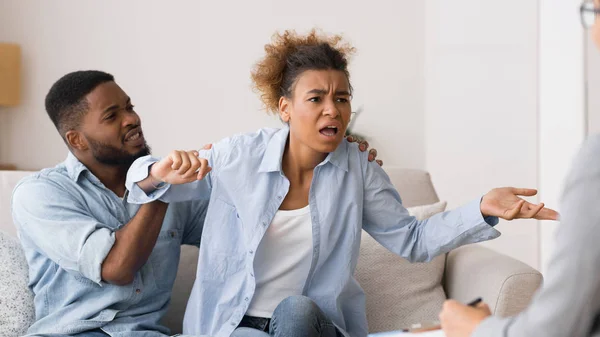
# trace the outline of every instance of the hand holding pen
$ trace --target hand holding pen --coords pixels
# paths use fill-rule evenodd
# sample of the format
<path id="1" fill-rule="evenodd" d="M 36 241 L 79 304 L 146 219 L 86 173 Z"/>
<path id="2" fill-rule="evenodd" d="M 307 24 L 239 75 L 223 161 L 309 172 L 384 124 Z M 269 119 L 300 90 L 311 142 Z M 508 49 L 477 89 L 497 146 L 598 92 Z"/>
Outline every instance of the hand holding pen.
<path id="1" fill-rule="evenodd" d="M 473 332 L 480 323 L 487 318 L 492 315 L 490 308 L 479 298 L 465 305 L 453 300 L 449 300 L 444 303 L 442 311 L 439 316 L 442 329 L 447 337 L 466 337 L 471 336 Z"/>
<path id="2" fill-rule="evenodd" d="M 415 333 L 436 330 L 442 329 L 440 321 L 430 321 L 432 322 L 417 323 L 412 325 L 408 328 L 402 329 L 403 332 L 408 332 Z M 468 307 L 475 308 L 479 307 L 480 303 L 481 303 L 483 298 L 479 297 L 471 301 L 465 305 L 464 305 L 456 301 L 450 300 L 445 303 L 441 314 L 440 315 L 440 319 L 442 319 L 442 315 L 446 309 L 447 306 L 457 304 L 464 307 Z M 486 307 L 488 305 L 481 304 Z"/>

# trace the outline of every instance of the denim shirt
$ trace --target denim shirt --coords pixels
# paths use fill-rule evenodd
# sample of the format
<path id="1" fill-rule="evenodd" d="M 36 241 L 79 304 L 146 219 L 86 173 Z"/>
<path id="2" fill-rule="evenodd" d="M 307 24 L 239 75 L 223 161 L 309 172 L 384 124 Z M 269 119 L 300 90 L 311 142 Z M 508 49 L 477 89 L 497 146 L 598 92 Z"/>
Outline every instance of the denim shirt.
<path id="1" fill-rule="evenodd" d="M 302 294 L 312 299 L 346 336 L 363 337 L 368 334 L 364 292 L 353 276 L 359 253 L 361 230 L 365 230 L 390 251 L 411 261 L 418 262 L 426 261 L 461 245 L 491 239 L 500 235 L 491 225 L 497 224 L 498 218 L 484 219 L 480 211 L 480 197 L 459 209 L 436 215 L 422 222 L 409 215 L 390 179 L 378 164 L 367 160 L 368 153 L 359 151 L 357 144 L 344 141 L 314 169 L 309 195 L 313 239 L 311 267 Z M 159 199 L 168 202 L 196 199 L 210 199 L 200 248 L 197 275 L 184 319 L 184 334 L 228 337 L 240 322 L 249 306 L 255 290 L 254 257 L 263 236 L 289 190 L 290 183 L 283 173 L 281 163 L 289 131 L 287 127 L 281 129 L 263 129 L 255 133 L 233 137 L 214 144 L 211 150 L 201 152 L 213 169 L 205 179 L 184 185 L 168 185 L 147 195 L 134 183 L 147 177 L 149 165 L 157 160 L 146 156 L 139 159 L 132 165 L 128 174 L 126 185 L 131 192 L 128 198 L 131 203 L 144 203 Z"/>
<path id="2" fill-rule="evenodd" d="M 139 209 L 139 205 L 129 204 L 104 186 L 76 157 L 69 153 L 67 160 L 53 168 L 43 170 L 20 181 L 13 192 L 12 203 L 13 218 L 29 265 L 29 284 L 35 296 L 36 322 L 29 328 L 28 335 L 49 334 L 73 334 L 100 328 L 113 337 L 121 336 L 150 337 L 164 336 L 170 332 L 158 322 L 166 312 L 177 270 L 181 244 L 199 245 L 207 203 L 196 201 L 169 205 L 157 242 L 148 260 L 138 272 L 130 285 L 120 286 L 107 283 L 101 280 L 101 264 L 115 243 L 115 232 L 129 222 Z"/>

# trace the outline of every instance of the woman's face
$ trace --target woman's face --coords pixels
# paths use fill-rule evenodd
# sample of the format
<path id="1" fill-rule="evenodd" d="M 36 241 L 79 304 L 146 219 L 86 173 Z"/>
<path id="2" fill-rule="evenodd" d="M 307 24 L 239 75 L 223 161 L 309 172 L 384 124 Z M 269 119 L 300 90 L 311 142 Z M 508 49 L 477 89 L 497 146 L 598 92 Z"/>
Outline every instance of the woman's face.
<path id="1" fill-rule="evenodd" d="M 333 152 L 343 139 L 351 115 L 350 92 L 349 82 L 344 72 L 336 70 L 307 70 L 299 75 L 292 89 L 292 98 L 282 97 L 279 102 L 280 116 L 284 122 L 290 123 L 290 136 L 297 142 L 319 153 L 326 153 Z"/>

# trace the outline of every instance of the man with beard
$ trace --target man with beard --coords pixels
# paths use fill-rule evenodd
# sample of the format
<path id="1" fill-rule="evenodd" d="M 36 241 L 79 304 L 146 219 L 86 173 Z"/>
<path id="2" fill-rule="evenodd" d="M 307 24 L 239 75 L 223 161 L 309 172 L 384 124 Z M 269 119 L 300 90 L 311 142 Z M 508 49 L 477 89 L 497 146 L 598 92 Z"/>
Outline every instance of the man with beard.
<path id="1" fill-rule="evenodd" d="M 127 203 L 125 183 L 127 171 L 135 159 L 150 153 L 142 132 L 140 120 L 128 95 L 116 84 L 112 75 L 98 71 L 77 71 L 64 76 L 53 85 L 46 97 L 46 110 L 70 151 L 65 161 L 53 168 L 45 169 L 19 182 L 13 194 L 12 205 L 13 216 L 29 266 L 29 284 L 34 294 L 36 321 L 29 329 L 27 336 L 63 336 L 162 337 L 170 332 L 158 322 L 166 312 L 176 274 L 182 244 L 199 245 L 207 204 L 199 201 L 167 204 L 158 201 L 140 206 Z M 369 160 L 374 160 L 376 153 L 372 150 Z M 361 149 L 366 151 L 368 144 L 361 144 Z"/>
<path id="2" fill-rule="evenodd" d="M 78 71 L 64 76 L 53 85 L 46 97 L 46 111 L 70 150 L 66 160 L 55 167 L 46 169 L 22 180 L 14 190 L 12 204 L 13 216 L 29 266 L 30 286 L 34 294 L 36 321 L 29 329 L 28 335 L 76 336 L 163 336 L 170 332 L 158 323 L 166 311 L 177 270 L 181 244 L 199 245 L 206 204 L 202 202 L 167 204 L 159 202 L 139 206 L 126 203 L 125 179 L 128 168 L 135 159 L 150 153 L 142 132 L 140 120 L 129 97 L 115 82 L 112 75 L 98 71 Z"/>

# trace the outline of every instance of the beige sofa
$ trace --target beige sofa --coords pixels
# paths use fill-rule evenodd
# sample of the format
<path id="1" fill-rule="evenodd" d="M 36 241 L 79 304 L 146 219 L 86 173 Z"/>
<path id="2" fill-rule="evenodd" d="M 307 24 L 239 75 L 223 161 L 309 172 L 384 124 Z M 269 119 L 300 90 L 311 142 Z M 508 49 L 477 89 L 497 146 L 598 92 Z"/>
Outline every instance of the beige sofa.
<path id="1" fill-rule="evenodd" d="M 462 301 L 468 301 L 481 295 L 496 314 L 505 316 L 517 313 L 527 305 L 536 289 L 541 285 L 542 277 L 539 272 L 525 264 L 477 245 L 471 245 L 457 249 L 445 256 L 441 256 L 426 264 L 411 264 L 388 252 L 368 236 L 364 234 L 361 249 L 361 255 L 356 273 L 357 278 L 365 290 L 370 331 L 374 332 L 398 329 L 416 322 L 435 320 L 445 298 L 452 298 Z M 197 248 L 183 245 L 179 270 L 169 311 L 163 322 L 172 329 L 172 333 L 180 333 L 183 314 L 195 275 L 197 255 Z M 398 189 L 406 207 L 433 204 L 439 200 L 428 174 L 422 171 L 385 167 L 393 183 Z M 11 171 L 0 171 L 0 230 L 16 235 L 10 214 L 10 194 L 16 182 L 29 172 Z"/>

